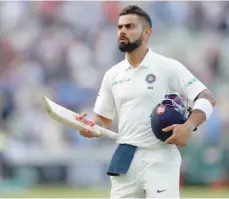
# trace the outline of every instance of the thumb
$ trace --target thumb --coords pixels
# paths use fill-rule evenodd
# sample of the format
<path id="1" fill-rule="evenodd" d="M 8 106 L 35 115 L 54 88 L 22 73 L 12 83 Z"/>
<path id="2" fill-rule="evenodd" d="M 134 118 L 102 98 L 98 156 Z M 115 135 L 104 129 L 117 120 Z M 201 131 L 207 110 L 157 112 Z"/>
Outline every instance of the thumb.
<path id="1" fill-rule="evenodd" d="M 172 125 L 167 127 L 163 129 L 162 130 L 162 131 L 167 132 L 168 132 L 174 129 L 176 125 Z"/>
<path id="2" fill-rule="evenodd" d="M 88 115 L 87 114 L 86 112 L 82 112 L 79 116 L 81 118 L 83 118 Z"/>

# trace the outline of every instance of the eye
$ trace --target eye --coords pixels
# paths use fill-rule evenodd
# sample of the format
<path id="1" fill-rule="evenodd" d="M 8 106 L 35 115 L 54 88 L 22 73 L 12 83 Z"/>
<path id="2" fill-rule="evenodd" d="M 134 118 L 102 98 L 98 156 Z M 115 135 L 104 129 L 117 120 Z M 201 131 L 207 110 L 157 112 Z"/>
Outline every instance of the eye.
<path id="1" fill-rule="evenodd" d="M 123 26 L 122 25 L 118 25 L 118 29 L 121 30 Z"/>
<path id="2" fill-rule="evenodd" d="M 131 24 L 127 24 L 125 27 L 127 28 L 125 29 L 130 29 L 132 27 Z"/>
<path id="3" fill-rule="evenodd" d="M 136 27 L 136 25 L 132 23 L 128 24 L 127 23 L 125 27 L 127 28 L 125 29 L 132 29 Z"/>

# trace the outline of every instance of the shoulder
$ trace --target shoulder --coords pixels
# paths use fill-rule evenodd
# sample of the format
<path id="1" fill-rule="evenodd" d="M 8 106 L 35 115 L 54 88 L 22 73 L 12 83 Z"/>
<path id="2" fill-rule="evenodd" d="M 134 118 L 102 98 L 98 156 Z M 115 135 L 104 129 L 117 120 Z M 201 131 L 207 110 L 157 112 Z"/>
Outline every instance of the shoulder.
<path id="1" fill-rule="evenodd" d="M 185 68 L 185 67 L 182 63 L 175 59 L 168 57 L 165 56 L 154 52 L 152 52 L 152 62 L 156 63 L 156 64 L 160 70 L 163 70 L 163 72 L 171 74 L 177 73 L 177 71 L 179 71 Z"/>
<path id="2" fill-rule="evenodd" d="M 174 59 L 160 54 L 153 52 L 152 53 L 153 60 L 157 60 L 155 61 L 159 63 L 159 64 L 163 64 L 166 65 L 167 68 L 172 67 L 184 67 L 182 63 L 177 60 Z"/>

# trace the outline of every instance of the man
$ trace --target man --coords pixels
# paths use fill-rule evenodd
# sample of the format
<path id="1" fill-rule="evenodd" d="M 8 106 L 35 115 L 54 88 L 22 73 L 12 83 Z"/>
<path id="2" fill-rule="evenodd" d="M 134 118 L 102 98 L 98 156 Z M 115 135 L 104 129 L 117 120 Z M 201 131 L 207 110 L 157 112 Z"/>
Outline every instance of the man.
<path id="1" fill-rule="evenodd" d="M 214 106 L 216 102 L 210 91 L 179 62 L 162 56 L 151 51 L 148 46 L 148 43 L 152 30 L 151 20 L 147 13 L 137 6 L 128 6 L 121 11 L 118 23 L 118 32 L 119 49 L 126 54 L 126 59 L 108 70 L 105 75 L 95 104 L 94 110 L 96 114 L 94 122 L 108 129 L 112 127 L 112 121 L 117 110 L 119 125 L 118 138 L 117 142 L 119 145 L 112 159 L 108 172 L 111 176 L 111 198 L 166 198 L 168 197 L 179 198 L 179 176 L 181 161 L 180 154 L 176 146 L 185 146 L 191 136 L 193 130 L 201 124 L 211 115 Z M 152 110 L 160 101 L 164 99 L 165 94 L 178 92 L 194 102 L 193 111 L 188 120 L 183 125 L 175 124 L 164 129 L 165 133 L 173 129 L 173 135 L 163 143 L 155 138 L 150 125 L 150 115 Z M 97 137 L 92 131 L 84 131 L 80 133 L 85 137 Z M 87 115 L 83 112 L 82 117 Z"/>

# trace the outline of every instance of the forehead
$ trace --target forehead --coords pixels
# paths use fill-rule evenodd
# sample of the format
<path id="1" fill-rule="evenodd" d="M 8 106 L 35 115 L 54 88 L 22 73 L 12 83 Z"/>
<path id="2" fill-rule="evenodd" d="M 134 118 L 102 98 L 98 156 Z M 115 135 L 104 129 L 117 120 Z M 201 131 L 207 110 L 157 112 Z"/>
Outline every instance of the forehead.
<path id="1" fill-rule="evenodd" d="M 135 24 L 139 23 L 139 16 L 138 16 L 134 14 L 129 14 L 121 16 L 120 15 L 118 23 L 119 25 L 123 25 L 132 23 Z"/>

